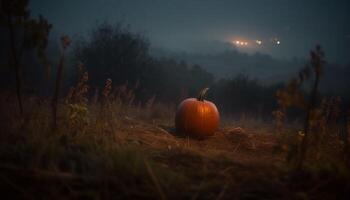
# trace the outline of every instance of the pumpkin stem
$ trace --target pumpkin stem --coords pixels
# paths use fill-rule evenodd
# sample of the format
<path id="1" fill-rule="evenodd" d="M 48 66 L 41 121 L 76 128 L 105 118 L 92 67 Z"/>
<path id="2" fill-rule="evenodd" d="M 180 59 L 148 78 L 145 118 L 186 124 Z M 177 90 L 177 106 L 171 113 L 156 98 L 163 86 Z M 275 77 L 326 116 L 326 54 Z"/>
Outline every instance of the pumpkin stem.
<path id="1" fill-rule="evenodd" d="M 198 95 L 197 98 L 198 101 L 204 101 L 204 98 L 206 94 L 209 89 L 210 88 L 205 88 L 201 90 Z"/>

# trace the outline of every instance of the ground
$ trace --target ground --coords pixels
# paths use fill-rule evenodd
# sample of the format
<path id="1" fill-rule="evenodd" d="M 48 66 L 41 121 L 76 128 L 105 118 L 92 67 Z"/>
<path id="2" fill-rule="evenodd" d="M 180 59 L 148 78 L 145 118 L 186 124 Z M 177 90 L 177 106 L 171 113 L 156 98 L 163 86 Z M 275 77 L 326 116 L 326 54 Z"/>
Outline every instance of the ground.
<path id="1" fill-rule="evenodd" d="M 45 141 L 32 139 L 34 144 L 28 144 L 28 138 L 24 139 L 25 143 L 14 142 L 13 148 L 9 147 L 10 143 L 4 144 L 1 152 L 0 181 L 2 193 L 12 198 L 36 199 L 40 198 L 65 199 L 237 199 L 310 199 L 325 198 L 329 199 L 346 196 L 346 190 L 347 185 L 324 192 L 325 187 L 329 188 L 329 184 L 334 179 L 309 178 L 307 171 L 303 174 L 291 173 L 286 160 L 286 152 L 279 143 L 279 139 L 270 127 L 259 125 L 248 127 L 237 122 L 223 124 L 217 132 L 212 137 L 202 140 L 198 140 L 176 134 L 171 120 L 141 120 L 125 116 L 120 122 L 115 133 L 101 137 L 82 135 L 71 137 L 63 134 L 55 136 L 48 136 Z M 343 183 L 336 179 L 336 184 Z M 320 197 L 319 191 L 323 191 Z"/>

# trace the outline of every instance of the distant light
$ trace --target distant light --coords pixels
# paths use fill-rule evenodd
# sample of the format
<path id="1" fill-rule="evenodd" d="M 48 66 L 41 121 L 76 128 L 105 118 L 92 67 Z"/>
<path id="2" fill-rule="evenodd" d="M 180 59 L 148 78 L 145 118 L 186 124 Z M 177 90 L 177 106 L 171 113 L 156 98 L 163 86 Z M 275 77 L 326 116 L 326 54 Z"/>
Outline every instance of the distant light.
<path id="1" fill-rule="evenodd" d="M 262 41 L 260 40 L 256 40 L 256 43 L 259 45 L 263 44 L 262 43 Z"/>
<path id="2" fill-rule="evenodd" d="M 280 43 L 280 41 L 278 40 L 276 42 L 278 46 Z"/>
<path id="3" fill-rule="evenodd" d="M 232 43 L 237 45 L 238 46 L 248 46 L 248 42 L 246 41 L 234 40 L 236 41 L 232 41 Z"/>

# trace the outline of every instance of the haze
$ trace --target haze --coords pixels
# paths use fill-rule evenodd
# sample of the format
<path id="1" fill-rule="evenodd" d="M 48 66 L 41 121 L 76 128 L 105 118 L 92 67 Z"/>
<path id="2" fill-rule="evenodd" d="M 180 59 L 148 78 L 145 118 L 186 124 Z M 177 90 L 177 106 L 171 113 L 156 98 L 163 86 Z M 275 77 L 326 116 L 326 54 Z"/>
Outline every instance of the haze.
<path id="1" fill-rule="evenodd" d="M 105 22 L 116 23 L 121 21 L 130 25 L 132 30 L 143 33 L 150 41 L 152 47 L 178 51 L 210 53 L 212 51 L 220 51 L 228 47 L 227 42 L 231 42 L 238 38 L 251 41 L 258 39 L 264 42 L 270 42 L 271 38 L 278 38 L 282 43 L 277 46 L 269 45 L 247 49 L 241 48 L 237 49 L 250 53 L 257 52 L 267 53 L 274 57 L 290 59 L 296 57 L 308 57 L 308 51 L 318 44 L 322 45 L 326 52 L 329 62 L 349 63 L 350 37 L 350 13 L 350 2 L 345 0 L 256 0 L 222 0 L 218 1 L 210 0 L 193 1 L 185 0 L 149 0 L 145 1 L 137 0 L 76 0 L 72 1 L 66 0 L 57 1 L 49 0 L 44 1 L 38 0 L 32 0 L 30 5 L 33 16 L 41 14 L 47 18 L 54 26 L 54 32 L 61 34 L 65 33 L 70 35 L 85 34 L 98 23 Z"/>

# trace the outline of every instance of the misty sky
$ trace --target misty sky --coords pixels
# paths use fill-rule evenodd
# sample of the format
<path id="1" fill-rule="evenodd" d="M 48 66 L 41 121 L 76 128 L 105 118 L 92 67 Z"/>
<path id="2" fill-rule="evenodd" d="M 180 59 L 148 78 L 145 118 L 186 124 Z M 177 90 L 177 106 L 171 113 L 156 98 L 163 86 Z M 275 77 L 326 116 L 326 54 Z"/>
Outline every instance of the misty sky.
<path id="1" fill-rule="evenodd" d="M 239 39 L 252 43 L 257 39 L 262 40 L 264 45 L 247 48 L 243 51 L 253 52 L 258 51 L 270 54 L 275 57 L 286 58 L 307 56 L 309 50 L 316 44 L 320 44 L 324 47 L 328 60 L 341 63 L 350 62 L 350 0 L 31 0 L 30 6 L 33 16 L 41 14 L 49 20 L 54 26 L 54 32 L 58 34 L 65 33 L 71 35 L 84 34 L 97 23 L 106 21 L 112 23 L 122 21 L 130 25 L 132 30 L 143 33 L 149 38 L 152 46 L 184 51 L 206 51 L 216 48 L 220 48 L 221 43 L 230 42 Z M 271 43 L 270 38 L 278 38 L 281 42 L 280 46 Z"/>

